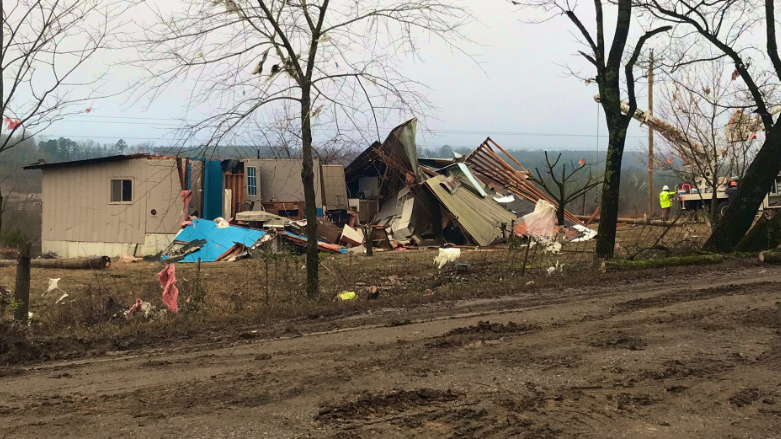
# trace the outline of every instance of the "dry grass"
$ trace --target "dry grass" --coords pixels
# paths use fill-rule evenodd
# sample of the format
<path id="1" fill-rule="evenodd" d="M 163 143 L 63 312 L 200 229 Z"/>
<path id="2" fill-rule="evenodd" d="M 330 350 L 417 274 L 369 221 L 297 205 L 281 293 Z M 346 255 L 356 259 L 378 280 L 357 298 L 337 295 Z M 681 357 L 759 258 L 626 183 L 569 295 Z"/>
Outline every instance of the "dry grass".
<path id="1" fill-rule="evenodd" d="M 85 338 L 123 337 L 141 334 L 188 334 L 206 327 L 230 328 L 268 323 L 286 319 L 325 317 L 352 313 L 371 308 L 410 306 L 439 301 L 509 295 L 549 285 L 566 286 L 588 285 L 594 281 L 593 251 L 594 241 L 566 244 L 560 254 L 543 253 L 537 246 L 529 251 L 525 269 L 526 247 L 463 251 L 461 259 L 470 265 L 465 273 L 437 269 L 433 262 L 436 249 L 378 253 L 372 257 L 361 255 L 325 255 L 321 260 L 321 296 L 307 299 L 304 292 L 305 271 L 302 256 L 291 255 L 280 257 L 202 264 L 199 274 L 196 264 L 176 264 L 181 313 L 151 320 L 138 317 L 129 320 L 120 314 L 140 298 L 162 308 L 161 288 L 156 275 L 164 266 L 160 263 L 115 264 L 106 271 L 32 269 L 31 311 L 34 315 L 31 330 L 34 335 Z M 684 234 L 695 235 L 703 231 L 673 228 L 659 241 L 663 227 L 626 226 L 619 228 L 619 254 L 647 256 L 654 253 L 637 251 L 661 243 L 675 251 L 691 250 L 688 246 L 679 245 Z M 50 278 L 61 278 L 60 287 L 70 295 L 60 304 L 53 304 L 63 293 L 56 291 L 42 297 Z M 0 286 L 13 289 L 15 268 L 0 268 Z M 341 291 L 355 291 L 358 297 L 354 301 L 342 302 L 334 298 Z M 380 293 L 376 300 L 370 300 L 368 291 L 374 285 Z M 546 271 L 558 263 L 564 269 L 551 276 Z"/>

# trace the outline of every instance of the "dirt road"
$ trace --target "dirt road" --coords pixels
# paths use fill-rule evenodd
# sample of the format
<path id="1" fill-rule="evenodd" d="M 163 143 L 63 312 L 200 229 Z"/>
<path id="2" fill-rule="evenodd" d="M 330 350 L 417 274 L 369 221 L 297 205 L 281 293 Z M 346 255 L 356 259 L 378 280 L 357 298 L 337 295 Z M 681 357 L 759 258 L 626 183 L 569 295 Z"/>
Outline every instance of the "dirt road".
<path id="1" fill-rule="evenodd" d="M 323 324 L 316 322 L 289 327 L 280 338 L 268 339 L 263 328 L 202 343 L 182 343 L 162 349 L 113 354 L 105 357 L 0 370 L 0 437 L 83 438 L 322 438 L 613 438 L 781 438 L 781 269 L 764 267 L 736 269 L 717 268 L 697 276 L 671 277 L 560 291 L 542 290 L 506 298 L 422 307 L 412 311 L 388 309 Z"/>

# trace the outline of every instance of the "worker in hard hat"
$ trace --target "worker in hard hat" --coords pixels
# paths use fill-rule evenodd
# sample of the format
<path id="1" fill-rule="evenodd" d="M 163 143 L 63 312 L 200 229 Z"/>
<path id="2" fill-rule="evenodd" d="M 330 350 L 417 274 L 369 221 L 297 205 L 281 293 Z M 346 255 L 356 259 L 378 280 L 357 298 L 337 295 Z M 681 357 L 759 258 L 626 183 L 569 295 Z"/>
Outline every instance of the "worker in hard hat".
<path id="1" fill-rule="evenodd" d="M 733 202 L 738 189 L 737 177 L 733 177 L 728 180 L 727 187 L 725 190 L 725 194 L 727 195 L 728 199 L 728 203 L 731 205 Z"/>
<path id="2" fill-rule="evenodd" d="M 664 185 L 661 192 L 659 196 L 660 204 L 662 211 L 662 220 L 667 221 L 669 218 L 670 211 L 672 206 L 672 201 L 676 194 L 676 192 L 670 190 L 669 186 Z"/>

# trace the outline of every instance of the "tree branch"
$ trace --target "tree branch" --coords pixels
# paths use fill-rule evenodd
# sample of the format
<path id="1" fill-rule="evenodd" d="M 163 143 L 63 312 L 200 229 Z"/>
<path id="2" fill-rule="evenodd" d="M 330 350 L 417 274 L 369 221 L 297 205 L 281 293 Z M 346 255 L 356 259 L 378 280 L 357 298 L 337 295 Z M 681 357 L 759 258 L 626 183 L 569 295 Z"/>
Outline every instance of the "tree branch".
<path id="1" fill-rule="evenodd" d="M 647 32 L 639 39 L 629 60 L 625 66 L 625 75 L 627 79 L 627 85 L 629 105 L 629 111 L 626 116 L 630 121 L 637 108 L 635 89 L 635 83 L 633 69 L 646 41 L 655 35 L 671 30 L 673 26 L 663 26 Z"/>
<path id="2" fill-rule="evenodd" d="M 765 11 L 766 15 L 765 19 L 766 23 L 767 51 L 774 67 L 777 78 L 781 80 L 781 59 L 779 56 L 775 24 L 774 0 L 765 0 Z"/>
<path id="3" fill-rule="evenodd" d="M 588 31 L 580 20 L 574 12 L 570 10 L 564 12 L 567 16 L 575 25 L 581 33 L 588 43 L 594 54 L 594 57 L 590 58 L 582 52 L 579 52 L 588 58 L 598 69 L 605 68 L 598 61 L 601 56 L 599 50 L 593 39 Z"/>

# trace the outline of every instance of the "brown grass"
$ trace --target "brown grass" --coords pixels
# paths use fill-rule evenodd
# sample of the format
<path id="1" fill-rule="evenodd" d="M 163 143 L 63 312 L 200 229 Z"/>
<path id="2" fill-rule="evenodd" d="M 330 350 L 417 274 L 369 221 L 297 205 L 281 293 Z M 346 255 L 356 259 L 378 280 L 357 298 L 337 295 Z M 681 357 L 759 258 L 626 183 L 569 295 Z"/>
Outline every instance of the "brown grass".
<path id="1" fill-rule="evenodd" d="M 460 260 L 468 262 L 470 268 L 464 273 L 437 270 L 433 262 L 437 249 L 378 253 L 372 257 L 361 255 L 324 255 L 321 259 L 321 295 L 313 299 L 306 298 L 304 290 L 305 271 L 302 256 L 291 255 L 264 260 L 250 259 L 233 262 L 203 263 L 199 275 L 196 264 L 176 263 L 181 313 L 150 320 L 140 317 L 127 319 L 120 314 L 140 298 L 162 308 L 161 289 L 156 273 L 164 267 L 162 263 L 115 264 L 106 271 L 32 269 L 31 310 L 34 314 L 30 332 L 35 336 L 75 337 L 81 339 L 120 338 L 142 334 L 183 334 L 194 333 L 204 328 L 228 328 L 264 324 L 287 319 L 325 318 L 353 313 L 372 308 L 411 306 L 434 302 L 517 294 L 546 286 L 568 287 L 593 284 L 594 279 L 593 242 L 565 244 L 562 254 L 546 254 L 536 247 L 530 251 L 525 271 L 522 266 L 526 251 L 525 246 L 513 250 L 506 247 L 463 252 Z M 619 255 L 630 255 L 655 243 L 664 229 L 659 227 L 623 226 L 619 233 Z M 53 304 L 62 293 L 57 290 L 42 298 L 50 278 L 61 278 L 60 287 L 70 295 L 60 304 Z M 675 250 L 685 231 L 681 228 L 669 231 L 662 243 Z M 15 268 L 0 268 L 0 286 L 13 289 Z M 344 302 L 336 300 L 336 293 L 352 290 L 358 294 L 355 300 Z M 550 276 L 545 271 L 557 263 L 564 265 L 563 272 Z M 376 300 L 370 300 L 368 290 L 374 286 L 381 292 Z M 269 277 L 265 276 L 267 262 Z"/>

